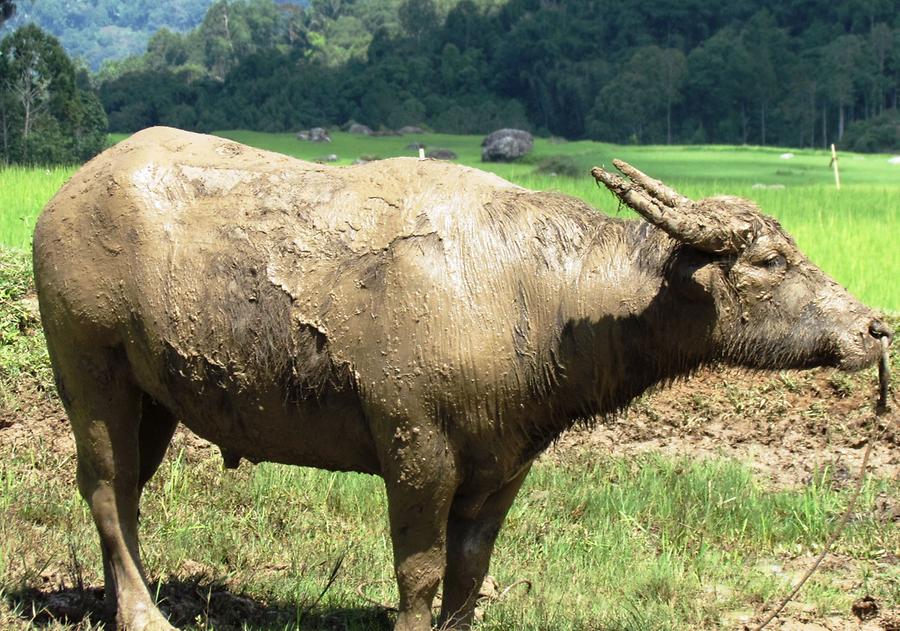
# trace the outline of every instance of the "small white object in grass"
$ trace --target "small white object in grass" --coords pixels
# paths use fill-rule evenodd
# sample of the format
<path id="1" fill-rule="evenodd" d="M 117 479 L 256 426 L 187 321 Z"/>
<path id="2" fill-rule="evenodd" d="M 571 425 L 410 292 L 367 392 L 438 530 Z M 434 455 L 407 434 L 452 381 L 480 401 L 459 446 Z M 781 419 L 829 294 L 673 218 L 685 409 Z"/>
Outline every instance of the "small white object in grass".
<path id="1" fill-rule="evenodd" d="M 895 156 L 891 158 L 887 161 L 891 164 L 895 164 L 900 165 L 900 156 Z"/>
<path id="2" fill-rule="evenodd" d="M 419 160 L 425 160 L 425 152 L 424 148 L 420 147 L 418 150 L 419 154 Z"/>
<path id="3" fill-rule="evenodd" d="M 795 154 L 788 152 L 789 153 L 784 153 L 779 156 L 780 159 L 788 160 L 789 159 L 793 159 L 795 156 Z"/>

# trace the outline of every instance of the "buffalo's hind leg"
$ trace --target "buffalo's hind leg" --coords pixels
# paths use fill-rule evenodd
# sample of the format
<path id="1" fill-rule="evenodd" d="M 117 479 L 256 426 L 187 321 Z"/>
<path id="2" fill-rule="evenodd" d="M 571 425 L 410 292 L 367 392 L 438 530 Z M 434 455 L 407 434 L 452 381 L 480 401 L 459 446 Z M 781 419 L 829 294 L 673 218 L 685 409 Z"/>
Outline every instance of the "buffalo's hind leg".
<path id="1" fill-rule="evenodd" d="M 465 501 L 457 500 L 452 506 L 448 524 L 447 561 L 439 628 L 457 631 L 469 630 L 472 626 L 474 611 L 480 588 L 487 572 L 495 541 L 506 515 L 514 500 L 529 470 L 530 466 L 485 500 L 483 504 L 473 509 L 467 506 Z"/>
<path id="2" fill-rule="evenodd" d="M 158 469 L 165 455 L 177 425 L 177 419 L 167 410 L 145 393 L 142 397 L 140 417 L 139 440 L 139 463 L 140 471 L 138 487 L 138 501 L 146 485 Z M 107 552 L 106 546 L 102 544 L 105 592 L 110 596 L 104 602 L 108 619 L 114 617 L 117 611 L 117 607 L 115 575 L 112 569 L 110 556 Z"/>
<path id="3" fill-rule="evenodd" d="M 143 394 L 133 381 L 127 359 L 121 349 L 95 348 L 84 351 L 69 343 L 61 348 L 51 348 L 54 367 L 76 440 L 78 458 L 77 475 L 79 490 L 88 503 L 100 537 L 103 553 L 107 603 L 115 594 L 118 627 L 130 631 L 170 631 L 174 629 L 156 607 L 147 586 L 139 555 L 137 520 L 142 476 L 140 434 L 140 423 Z"/>

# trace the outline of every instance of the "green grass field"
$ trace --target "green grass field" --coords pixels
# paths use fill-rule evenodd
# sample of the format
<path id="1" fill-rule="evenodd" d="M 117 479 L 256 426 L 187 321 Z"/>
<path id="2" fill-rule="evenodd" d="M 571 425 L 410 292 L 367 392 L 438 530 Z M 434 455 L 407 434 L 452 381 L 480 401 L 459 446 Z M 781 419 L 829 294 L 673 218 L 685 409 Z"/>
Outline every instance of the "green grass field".
<path id="1" fill-rule="evenodd" d="M 316 160 L 331 154 L 339 156 L 338 164 L 348 164 L 362 155 L 385 157 L 418 155 L 416 150 L 405 147 L 419 141 L 429 149 L 449 149 L 457 153 L 459 162 L 494 172 L 513 181 L 518 181 L 531 173 L 536 163 L 553 156 L 564 156 L 580 167 L 588 181 L 590 168 L 596 165 L 611 165 L 613 157 L 623 159 L 674 185 L 696 182 L 709 192 L 719 186 L 751 186 L 756 183 L 788 186 L 833 185 L 833 176 L 829 167 L 830 153 L 823 150 L 801 150 L 766 147 L 704 146 L 633 146 L 584 141 L 569 142 L 538 138 L 526 164 L 485 164 L 480 161 L 480 136 L 462 136 L 442 134 L 427 134 L 392 137 L 367 137 L 334 132 L 331 143 L 319 144 L 296 140 L 292 134 L 277 134 L 236 130 L 215 133 L 239 142 L 308 160 Z M 843 183 L 850 185 L 886 185 L 900 187 L 900 166 L 889 164 L 887 155 L 846 154 L 840 161 Z M 784 161 L 778 157 L 788 151 L 796 157 Z"/>
<path id="2" fill-rule="evenodd" d="M 849 494 L 836 488 L 825 472 L 805 488 L 777 492 L 760 486 L 744 465 L 727 461 L 584 454 L 565 463 L 539 462 L 520 494 L 498 541 L 491 570 L 502 587 L 527 578 L 534 589 L 516 589 L 499 602 L 488 605 L 483 630 L 629 631 L 721 629 L 740 628 L 737 621 L 783 593 L 799 571 L 772 571 L 772 567 L 822 546 Z M 164 607 L 189 629 L 342 629 L 388 631 L 388 616 L 358 595 L 358 588 L 375 602 L 396 603 L 383 485 L 378 478 L 267 464 L 225 472 L 215 455 L 193 452 L 180 438 L 148 490 L 142 505 L 142 552 L 146 566 L 164 582 L 155 587 Z M 36 584 L 78 596 L 77 584 L 102 584 L 99 550 L 89 512 L 74 487 L 71 458 L 39 442 L 6 455 L 0 468 L 0 626 L 26 629 L 23 619 L 45 625 L 53 620 L 43 606 L 54 606 L 30 589 Z M 848 592 L 841 569 L 819 573 L 804 590 L 802 610 L 820 616 L 848 611 L 851 600 L 866 592 L 886 604 L 900 599 L 896 571 L 878 564 L 885 550 L 897 550 L 897 529 L 879 519 L 873 509 L 878 497 L 898 497 L 896 483 L 872 480 L 866 485 L 859 511 L 837 548 L 842 559 L 858 559 L 865 583 Z M 319 603 L 313 605 L 342 556 L 338 578 Z M 55 622 L 51 629 L 85 629 Z M 95 599 L 86 598 L 80 606 L 97 608 Z"/>
<path id="3" fill-rule="evenodd" d="M 733 194 L 753 199 L 768 213 L 779 219 L 813 261 L 867 303 L 892 312 L 900 310 L 900 289 L 894 281 L 900 274 L 900 165 L 889 164 L 887 155 L 844 154 L 841 159 L 843 190 L 835 190 L 829 165 L 830 153 L 819 150 L 789 150 L 796 156 L 788 161 L 778 157 L 788 149 L 748 147 L 692 146 L 621 146 L 586 141 L 561 142 L 537 138 L 532 155 L 523 164 L 484 164 L 480 162 L 480 137 L 436 134 L 396 137 L 363 137 L 337 132 L 332 135 L 333 143 L 320 144 L 298 141 L 292 135 L 242 131 L 223 131 L 218 134 L 247 144 L 309 160 L 321 159 L 332 153 L 339 157 L 338 164 L 348 164 L 360 156 L 388 157 L 418 153 L 405 147 L 414 142 L 455 151 L 463 164 L 489 170 L 523 186 L 538 190 L 556 190 L 581 197 L 609 213 L 620 212 L 612 196 L 596 187 L 588 172 L 593 165 L 610 165 L 613 158 L 622 158 L 695 198 L 717 194 Z M 28 248 L 36 214 L 74 169 L 68 168 L 49 170 L 0 169 L 0 244 Z M 553 157 L 584 173 L 582 178 L 555 176 L 536 172 L 537 165 Z M 123 136 L 112 136 L 112 141 L 122 140 Z"/>
<path id="4" fill-rule="evenodd" d="M 77 169 L 73 167 L 31 168 L 14 166 L 10 167 L 0 167 L 0 244 L 10 247 L 29 248 L 36 219 L 41 209 L 53 195 L 71 176 Z"/>

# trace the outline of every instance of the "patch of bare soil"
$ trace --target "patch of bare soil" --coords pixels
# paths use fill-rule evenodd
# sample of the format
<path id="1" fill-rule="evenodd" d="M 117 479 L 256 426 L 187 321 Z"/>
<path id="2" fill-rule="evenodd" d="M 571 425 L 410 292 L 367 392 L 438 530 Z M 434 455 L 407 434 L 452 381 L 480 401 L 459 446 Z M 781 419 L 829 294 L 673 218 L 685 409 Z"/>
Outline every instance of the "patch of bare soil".
<path id="1" fill-rule="evenodd" d="M 814 472 L 827 467 L 833 483 L 852 484 L 859 471 L 867 440 L 874 430 L 876 441 L 869 460 L 869 472 L 881 478 L 896 479 L 900 473 L 900 432 L 895 409 L 876 419 L 874 412 L 878 381 L 873 371 L 851 375 L 827 369 L 799 372 L 751 372 L 735 369 L 713 368 L 641 398 L 624 415 L 598 423 L 595 428 L 569 430 L 544 457 L 559 461 L 583 450 L 628 454 L 654 451 L 676 456 L 731 457 L 749 465 L 759 477 L 778 489 L 808 484 Z M 893 507 L 894 515 L 899 518 L 898 507 Z"/>
<path id="2" fill-rule="evenodd" d="M 29 378 L 19 383 L 14 391 L 15 407 L 4 406 L 0 400 L 0 457 L 18 448 L 40 444 L 58 454 L 75 454 L 75 444 L 65 411 L 56 397 L 50 394 Z"/>

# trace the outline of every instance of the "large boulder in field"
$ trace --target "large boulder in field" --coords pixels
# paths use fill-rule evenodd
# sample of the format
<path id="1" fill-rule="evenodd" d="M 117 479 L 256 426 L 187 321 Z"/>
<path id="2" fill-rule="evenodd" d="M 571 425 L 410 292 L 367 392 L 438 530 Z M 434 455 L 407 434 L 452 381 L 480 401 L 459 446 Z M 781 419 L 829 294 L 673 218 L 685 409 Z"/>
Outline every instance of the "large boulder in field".
<path id="1" fill-rule="evenodd" d="M 529 132 L 522 130 L 507 128 L 494 131 L 482 140 L 482 162 L 507 162 L 515 160 L 529 153 L 533 147 L 533 137 Z"/>
<path id="2" fill-rule="evenodd" d="M 423 128 L 416 126 L 404 126 L 397 130 L 400 135 L 415 134 L 420 134 L 425 133 Z"/>
<path id="3" fill-rule="evenodd" d="M 326 129 L 320 127 L 310 128 L 310 136 L 309 140 L 312 142 L 331 142 L 331 140 Z"/>
<path id="4" fill-rule="evenodd" d="M 371 128 L 365 125 L 357 123 L 352 123 L 348 129 L 348 133 L 358 135 L 363 135 L 368 136 L 372 135 L 373 131 Z"/>
<path id="5" fill-rule="evenodd" d="M 321 143 L 327 143 L 332 142 L 326 128 L 316 127 L 308 130 L 303 130 L 296 133 L 296 138 L 300 140 Z"/>

